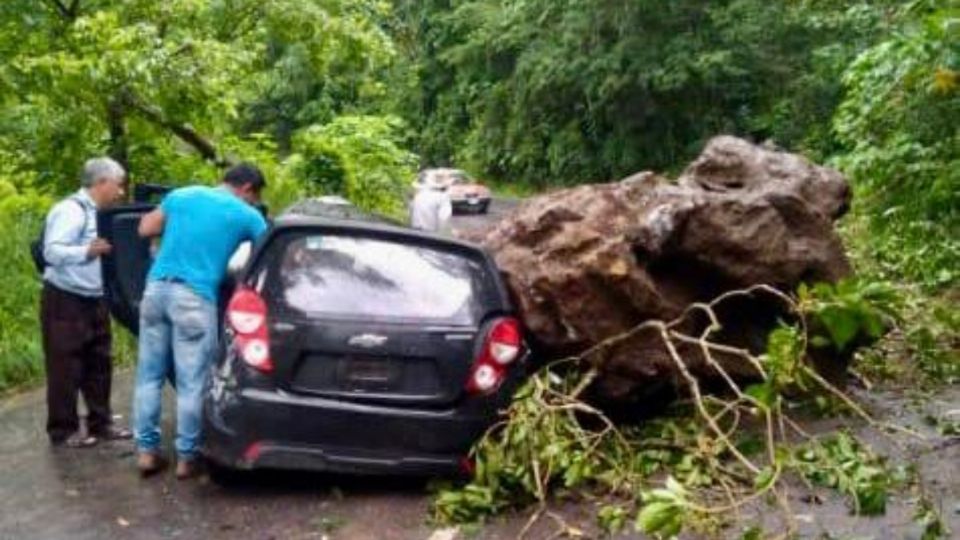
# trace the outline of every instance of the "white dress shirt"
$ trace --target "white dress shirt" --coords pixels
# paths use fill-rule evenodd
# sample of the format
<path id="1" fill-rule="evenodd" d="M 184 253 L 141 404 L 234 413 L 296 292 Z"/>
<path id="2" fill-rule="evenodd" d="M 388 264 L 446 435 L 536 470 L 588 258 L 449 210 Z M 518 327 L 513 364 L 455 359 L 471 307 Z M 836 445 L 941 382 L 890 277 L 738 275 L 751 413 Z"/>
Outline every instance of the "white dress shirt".
<path id="1" fill-rule="evenodd" d="M 86 190 L 82 189 L 77 193 L 53 206 L 47 217 L 45 226 L 43 254 L 48 265 L 44 272 L 43 279 L 59 289 L 79 295 L 94 298 L 102 297 L 103 289 L 100 257 L 90 258 L 88 254 L 88 246 L 97 236 L 96 205 Z"/>
<path id="2" fill-rule="evenodd" d="M 445 191 L 431 187 L 423 186 L 418 189 L 411 204 L 411 227 L 418 229 L 432 232 L 447 233 L 449 227 L 449 223 L 452 213 L 452 206 L 449 194 Z"/>

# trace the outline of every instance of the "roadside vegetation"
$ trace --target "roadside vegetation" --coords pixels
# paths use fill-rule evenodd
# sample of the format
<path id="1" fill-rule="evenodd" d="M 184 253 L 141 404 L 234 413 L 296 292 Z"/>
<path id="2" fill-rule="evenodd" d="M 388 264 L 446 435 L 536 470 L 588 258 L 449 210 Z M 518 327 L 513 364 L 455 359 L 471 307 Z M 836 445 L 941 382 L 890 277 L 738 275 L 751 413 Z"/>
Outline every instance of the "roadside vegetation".
<path id="1" fill-rule="evenodd" d="M 932 389 L 960 382 L 960 220 L 960 7 L 950 0 L 722 1 L 395 0 L 246 0 L 198 1 L 6 0 L 0 7 L 0 248 L 6 279 L 0 298 L 0 393 L 42 378 L 37 309 L 39 286 L 27 249 L 51 203 L 74 189 L 84 159 L 107 153 L 128 166 L 132 183 L 214 183 L 221 165 L 232 159 L 252 160 L 266 171 L 270 185 L 266 200 L 274 212 L 307 195 L 339 194 L 366 208 L 401 216 L 404 193 L 418 166 L 458 165 L 509 195 L 526 196 L 546 189 L 616 179 L 647 168 L 671 172 L 698 152 L 706 138 L 724 132 L 773 143 L 842 169 L 855 189 L 854 206 L 841 226 L 859 278 L 835 287 L 811 287 L 790 297 L 800 321 L 774 332 L 766 354 L 754 358 L 769 373 L 765 381 L 718 396 L 692 394 L 661 418 L 636 427 L 612 426 L 577 395 L 583 382 L 555 369 L 538 372 L 520 392 L 504 424 L 477 446 L 478 476 L 472 483 L 439 492 L 434 511 L 441 521 L 470 522 L 510 508 L 540 505 L 559 492 L 582 489 L 613 496 L 596 517 L 608 531 L 630 526 L 665 538 L 690 529 L 710 532 L 742 501 L 768 497 L 777 506 L 782 478 L 828 486 L 844 494 L 855 514 L 883 512 L 886 493 L 918 481 L 910 471 L 897 470 L 851 432 L 807 437 L 791 415 L 795 405 L 874 422 L 853 398 L 814 376 L 801 359 L 809 348 L 860 345 L 851 368 L 861 383 Z M 937 509 L 919 498 L 917 517 L 928 539 L 948 536 Z M 130 340 L 124 336 L 118 357 L 130 361 Z M 744 538 L 764 537 L 760 529 L 744 531 Z M 813 320 L 820 335 L 804 331 Z"/>
<path id="2" fill-rule="evenodd" d="M 361 206 L 394 215 L 402 214 L 402 197 L 418 166 L 402 121 L 389 107 L 389 77 L 397 57 L 395 45 L 382 26 L 389 16 L 389 5 L 378 1 L 291 0 L 202 2 L 137 0 L 120 4 L 106 1 L 13 0 L 0 5 L 0 255 L 7 267 L 0 307 L 0 393 L 42 377 L 38 313 L 39 279 L 30 263 L 27 246 L 36 237 L 48 206 L 79 186 L 78 171 L 86 158 L 107 153 L 128 167 L 130 181 L 175 185 L 216 182 L 222 163 L 241 159 L 256 162 L 269 177 L 268 205 L 276 212 L 304 196 L 337 193 Z M 118 361 L 130 361 L 130 339 L 123 335 Z"/>

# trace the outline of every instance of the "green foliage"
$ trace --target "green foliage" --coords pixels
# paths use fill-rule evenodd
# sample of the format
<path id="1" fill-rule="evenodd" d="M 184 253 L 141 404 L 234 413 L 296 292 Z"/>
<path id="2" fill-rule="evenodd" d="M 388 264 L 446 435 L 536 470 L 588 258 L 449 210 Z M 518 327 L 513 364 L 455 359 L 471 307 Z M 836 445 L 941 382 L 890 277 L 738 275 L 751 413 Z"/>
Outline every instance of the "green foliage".
<path id="1" fill-rule="evenodd" d="M 0 389 L 38 378 L 41 369 L 36 311 L 39 281 L 29 263 L 26 246 L 34 237 L 50 200 L 77 189 L 80 164 L 94 155 L 110 154 L 128 166 L 133 181 L 176 185 L 217 182 L 225 160 L 248 160 L 263 168 L 268 178 L 267 203 L 276 211 L 307 195 L 341 193 L 365 208 L 398 214 L 403 186 L 412 176 L 417 158 L 402 148 L 402 125 L 388 113 L 386 75 L 396 59 L 393 43 L 380 24 L 391 17 L 391 5 L 381 0 L 219 0 L 125 1 L 88 0 L 62 3 L 9 0 L 0 4 L 0 222 L 5 227 L 0 252 L 12 267 L 12 280 L 1 300 Z M 129 336 L 119 332 L 116 350 L 125 358 L 133 346 Z M 316 165 L 326 160 L 339 168 L 334 175 L 318 173 Z"/>
<path id="2" fill-rule="evenodd" d="M 949 538 L 950 530 L 947 526 L 943 518 L 928 498 L 922 496 L 917 505 L 916 511 L 913 517 L 914 521 L 922 527 L 921 540 L 939 540 Z"/>
<path id="3" fill-rule="evenodd" d="M 398 216 L 402 213 L 403 196 L 415 175 L 417 157 L 402 148 L 400 139 L 401 121 L 392 117 L 370 116 L 341 116 L 329 124 L 308 127 L 296 134 L 293 140 L 294 153 L 290 158 L 293 174 L 307 186 L 307 193 L 334 193 L 341 194 L 360 207 Z"/>
<path id="4" fill-rule="evenodd" d="M 806 147 L 823 156 L 835 147 L 827 127 L 840 96 L 840 73 L 884 23 L 884 2 L 765 2 L 758 0 L 697 1 L 517 0 L 417 1 L 397 0 L 403 49 L 417 68 L 417 80 L 400 79 L 410 87 L 404 107 L 419 135 L 419 151 L 429 163 L 454 162 L 494 178 L 543 186 L 611 180 L 643 169 L 674 169 L 699 150 L 704 140 L 723 131 L 761 139 L 772 138 L 786 147 Z"/>
<path id="5" fill-rule="evenodd" d="M 0 99 L 4 106 L 0 115 L 0 148 L 10 148 L 18 159 L 18 168 L 36 174 L 39 186 L 57 194 L 73 188 L 79 165 L 91 155 L 109 153 L 128 164 L 134 179 L 175 184 L 217 177 L 209 163 L 220 159 L 230 141 L 266 130 L 281 153 L 289 149 L 290 136 L 302 126 L 331 123 L 342 113 L 378 112 L 386 88 L 378 79 L 394 57 L 391 42 L 376 23 L 389 15 L 389 5 L 379 0 L 332 1 L 328 0 L 236 0 L 211 2 L 134 0 L 121 3 L 92 0 L 74 3 L 75 11 L 60 13 L 48 3 L 13 0 L 0 6 Z"/>
<path id="6" fill-rule="evenodd" d="M 597 521 L 602 530 L 608 534 L 613 534 L 623 529 L 629 518 L 629 510 L 623 506 L 611 504 L 601 507 L 597 514 Z"/>
<path id="7" fill-rule="evenodd" d="M 849 496 L 851 511 L 858 515 L 875 515 L 884 514 L 889 490 L 899 481 L 887 468 L 882 460 L 871 452 L 845 431 L 794 450 L 792 466 L 810 480 L 820 485 L 838 490 Z"/>
<path id="8" fill-rule="evenodd" d="M 685 519 L 689 516 L 690 509 L 689 495 L 686 489 L 672 477 L 668 477 L 663 488 L 654 489 L 644 493 L 642 497 L 643 505 L 638 514 L 635 526 L 637 530 L 653 535 L 658 538 L 675 538 L 683 528 Z"/>
<path id="9" fill-rule="evenodd" d="M 925 300 L 922 312 L 917 312 L 914 322 L 905 329 L 905 341 L 912 358 L 926 380 L 941 384 L 955 384 L 960 381 L 960 313 L 953 302 L 948 299 L 944 301 Z"/>
<path id="10" fill-rule="evenodd" d="M 39 336 L 39 300 L 40 280 L 36 273 L 28 248 L 30 242 L 35 239 L 42 222 L 42 217 L 51 201 L 46 197 L 19 193 L 6 181 L 0 179 L 0 230 L 5 231 L 0 237 L 0 257 L 5 263 L 5 279 L 4 292 L 0 297 L 0 392 L 36 379 L 42 375 L 42 353 Z"/>
<path id="11" fill-rule="evenodd" d="M 839 353 L 847 351 L 853 343 L 873 342 L 879 338 L 899 319 L 900 299 L 895 289 L 887 283 L 855 279 L 845 279 L 836 284 L 819 283 L 810 288 L 802 283 L 798 290 L 799 300 L 803 310 L 810 314 L 812 329 L 811 344 L 816 347 L 832 347 Z"/>
<path id="12" fill-rule="evenodd" d="M 623 465 L 618 462 L 620 453 L 582 427 L 575 417 L 574 410 L 559 411 L 542 407 L 542 398 L 553 392 L 569 392 L 575 382 L 575 377 L 562 378 L 553 373 L 543 372 L 529 381 L 516 393 L 509 421 L 499 427 L 495 436 L 486 437 L 473 454 L 476 460 L 475 479 L 463 489 L 447 490 L 440 492 L 434 505 L 437 517 L 445 521 L 470 522 L 512 506 L 529 504 L 544 496 L 541 486 L 545 484 L 561 486 L 566 489 L 579 487 L 588 482 L 603 482 L 612 486 L 617 480 L 615 471 Z"/>
<path id="13" fill-rule="evenodd" d="M 877 271 L 884 277 L 906 277 L 933 288 L 957 284 L 960 261 L 960 133 L 956 128 L 960 118 L 960 9 L 948 0 L 923 0 L 910 2 L 898 14 L 899 27 L 885 39 L 862 53 L 847 69 L 843 77 L 845 95 L 832 124 L 844 150 L 836 162 L 852 178 L 861 202 L 858 212 L 870 224 L 868 244 Z"/>

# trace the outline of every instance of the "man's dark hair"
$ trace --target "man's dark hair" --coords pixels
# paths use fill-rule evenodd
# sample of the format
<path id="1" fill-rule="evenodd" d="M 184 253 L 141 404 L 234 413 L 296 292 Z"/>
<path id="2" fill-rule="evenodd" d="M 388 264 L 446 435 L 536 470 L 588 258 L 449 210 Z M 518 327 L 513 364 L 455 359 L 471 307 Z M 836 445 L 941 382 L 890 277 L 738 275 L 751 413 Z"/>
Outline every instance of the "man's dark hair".
<path id="1" fill-rule="evenodd" d="M 266 185 L 265 179 L 259 168 L 252 164 L 248 163 L 240 163 L 227 170 L 223 178 L 223 182 L 238 188 L 250 184 L 255 193 L 260 193 Z"/>

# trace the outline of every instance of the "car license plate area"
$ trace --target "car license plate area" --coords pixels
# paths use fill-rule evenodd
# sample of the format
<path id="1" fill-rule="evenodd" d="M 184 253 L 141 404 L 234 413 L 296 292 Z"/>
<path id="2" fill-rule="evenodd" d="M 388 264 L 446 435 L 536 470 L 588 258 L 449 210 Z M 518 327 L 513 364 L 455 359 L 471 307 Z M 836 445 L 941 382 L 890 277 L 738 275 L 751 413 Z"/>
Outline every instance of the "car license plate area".
<path id="1" fill-rule="evenodd" d="M 384 392 L 395 390 L 402 371 L 401 364 L 384 359 L 368 359 L 347 357 L 340 360 L 338 367 L 338 375 L 339 385 L 342 389 L 357 392 Z"/>
<path id="2" fill-rule="evenodd" d="M 302 358 L 291 382 L 292 389 L 301 392 L 335 396 L 390 396 L 416 398 L 432 398 L 442 394 L 440 376 L 434 359 L 417 357 L 367 356 L 344 355 L 340 356 L 311 354 Z"/>

